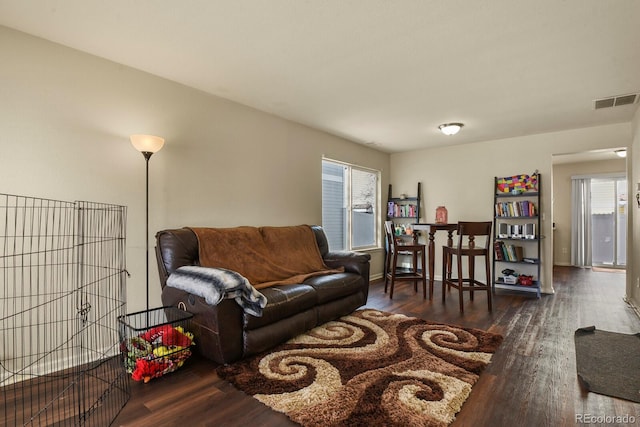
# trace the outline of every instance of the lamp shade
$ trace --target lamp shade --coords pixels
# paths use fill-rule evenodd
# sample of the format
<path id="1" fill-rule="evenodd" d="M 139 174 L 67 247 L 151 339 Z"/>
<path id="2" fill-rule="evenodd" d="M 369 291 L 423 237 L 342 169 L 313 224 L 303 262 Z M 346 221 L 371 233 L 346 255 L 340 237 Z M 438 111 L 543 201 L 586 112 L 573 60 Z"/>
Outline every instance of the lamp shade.
<path id="1" fill-rule="evenodd" d="M 438 126 L 438 127 L 443 134 L 448 135 L 453 135 L 457 134 L 464 125 L 461 123 L 448 123 Z"/>
<path id="2" fill-rule="evenodd" d="M 157 136 L 149 135 L 131 135 L 130 138 L 132 144 L 138 151 L 142 152 L 155 153 L 159 151 L 163 146 L 165 142 L 163 138 Z"/>

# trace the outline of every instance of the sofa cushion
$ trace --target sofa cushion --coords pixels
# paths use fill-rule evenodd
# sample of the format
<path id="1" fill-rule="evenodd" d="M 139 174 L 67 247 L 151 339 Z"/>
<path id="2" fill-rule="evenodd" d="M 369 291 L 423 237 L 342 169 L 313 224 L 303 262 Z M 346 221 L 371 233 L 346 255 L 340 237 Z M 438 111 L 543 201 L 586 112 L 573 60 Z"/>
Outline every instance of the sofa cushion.
<path id="1" fill-rule="evenodd" d="M 255 329 L 278 321 L 287 318 L 311 308 L 317 306 L 317 292 L 313 287 L 305 284 L 296 284 L 292 285 L 278 285 L 263 289 L 260 291 L 267 299 L 267 304 L 264 309 L 261 317 L 257 317 L 247 314 L 244 315 L 244 320 L 245 328 L 249 330 Z"/>
<path id="2" fill-rule="evenodd" d="M 304 284 L 312 286 L 315 290 L 317 294 L 317 304 L 323 304 L 361 291 L 363 287 L 363 278 L 355 273 L 344 273 L 337 273 L 325 276 L 318 276 L 310 278 L 304 281 Z"/>
<path id="3" fill-rule="evenodd" d="M 278 321 L 260 328 L 244 330 L 244 340 L 243 357 L 261 352 L 273 347 L 275 343 L 283 342 L 304 332 L 317 326 L 317 316 L 316 309 L 312 308 L 289 317 Z"/>

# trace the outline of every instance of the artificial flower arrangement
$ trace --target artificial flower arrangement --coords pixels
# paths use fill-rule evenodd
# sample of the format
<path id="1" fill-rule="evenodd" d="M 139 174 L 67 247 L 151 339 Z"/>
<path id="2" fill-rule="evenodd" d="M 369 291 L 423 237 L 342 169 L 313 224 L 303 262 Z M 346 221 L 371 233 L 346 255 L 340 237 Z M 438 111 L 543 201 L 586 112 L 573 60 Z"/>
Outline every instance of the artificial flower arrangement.
<path id="1" fill-rule="evenodd" d="M 123 350 L 126 354 L 125 367 L 135 381 L 143 381 L 147 383 L 152 379 L 177 370 L 191 355 L 190 346 L 194 344 L 193 333 L 184 331 L 181 326 L 162 325 L 152 328 L 145 332 L 128 339 Z"/>

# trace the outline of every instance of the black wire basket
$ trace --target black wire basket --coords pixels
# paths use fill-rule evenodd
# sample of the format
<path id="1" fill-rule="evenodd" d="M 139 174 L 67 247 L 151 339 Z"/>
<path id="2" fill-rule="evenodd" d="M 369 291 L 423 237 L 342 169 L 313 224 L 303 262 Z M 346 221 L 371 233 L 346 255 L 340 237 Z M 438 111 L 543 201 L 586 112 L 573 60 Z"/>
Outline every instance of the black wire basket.
<path id="1" fill-rule="evenodd" d="M 118 319 L 121 324 L 121 340 L 120 349 L 122 353 L 126 370 L 134 380 L 148 382 L 152 379 L 160 377 L 176 370 L 192 355 L 191 347 L 194 343 L 193 336 L 190 330 L 192 314 L 174 307 L 160 307 L 153 309 L 141 311 L 121 316 Z"/>

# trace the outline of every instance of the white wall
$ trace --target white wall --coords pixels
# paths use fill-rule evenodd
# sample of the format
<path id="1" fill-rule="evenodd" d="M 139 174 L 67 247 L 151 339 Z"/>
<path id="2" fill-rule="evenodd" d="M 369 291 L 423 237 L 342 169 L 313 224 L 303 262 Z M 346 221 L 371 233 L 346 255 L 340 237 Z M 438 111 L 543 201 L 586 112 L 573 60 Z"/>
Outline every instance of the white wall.
<path id="1" fill-rule="evenodd" d="M 464 220 L 489 220 L 493 218 L 493 191 L 494 177 L 510 176 L 523 173 L 530 174 L 537 170 L 541 173 L 542 190 L 542 233 L 545 237 L 542 249 L 543 266 L 542 283 L 544 292 L 552 293 L 552 210 L 551 200 L 552 184 L 551 178 L 552 155 L 582 152 L 602 148 L 630 146 L 632 140 L 631 127 L 629 123 L 611 125 L 505 139 L 472 144 L 427 149 L 391 155 L 391 182 L 396 192 L 402 192 L 404 188 L 413 188 L 415 182 L 422 181 L 425 212 L 423 221 L 434 222 L 436 206 L 443 205 L 448 209 L 449 222 Z M 436 240 L 436 279 L 441 277 L 441 248 L 445 238 L 441 234 Z"/>
<path id="2" fill-rule="evenodd" d="M 145 307 L 144 221 L 145 191 L 144 159 L 129 143 L 129 134 L 149 133 L 166 137 L 165 147 L 150 159 L 150 233 L 166 228 L 192 225 L 207 226 L 320 224 L 321 220 L 321 155 L 381 170 L 383 189 L 388 185 L 389 155 L 307 127 L 111 62 L 5 28 L 0 26 L 0 180 L 0 192 L 5 193 L 66 200 L 88 200 L 128 206 L 127 262 L 131 277 L 128 282 L 129 313 Z M 153 252 L 150 264 L 150 298 L 152 307 L 160 305 L 160 290 Z M 382 272 L 382 252 L 373 253 L 372 273 Z"/>
<path id="3" fill-rule="evenodd" d="M 629 235 L 627 279 L 627 300 L 635 307 L 637 312 L 640 313 L 640 245 L 636 242 L 640 242 L 640 208 L 637 204 L 635 198 L 637 183 L 640 183 L 640 142 L 640 109 L 638 109 L 632 122 L 633 134 L 633 141 L 632 148 L 628 156 L 631 160 L 628 164 L 628 175 L 630 183 L 630 202 L 633 207 L 629 211 L 632 227 Z"/>

